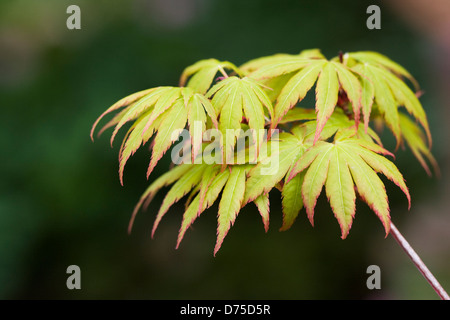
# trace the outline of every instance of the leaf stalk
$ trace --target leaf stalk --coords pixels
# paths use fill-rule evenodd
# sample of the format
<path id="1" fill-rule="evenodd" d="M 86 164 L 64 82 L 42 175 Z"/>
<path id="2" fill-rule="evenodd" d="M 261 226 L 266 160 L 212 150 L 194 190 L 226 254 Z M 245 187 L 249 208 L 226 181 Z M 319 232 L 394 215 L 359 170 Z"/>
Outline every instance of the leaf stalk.
<path id="1" fill-rule="evenodd" d="M 415 251 L 391 221 L 390 229 L 391 231 L 390 233 L 394 238 L 397 242 L 407 254 L 415 265 L 432 287 L 442 300 L 450 300 L 450 298 L 448 294 L 427 267 Z"/>

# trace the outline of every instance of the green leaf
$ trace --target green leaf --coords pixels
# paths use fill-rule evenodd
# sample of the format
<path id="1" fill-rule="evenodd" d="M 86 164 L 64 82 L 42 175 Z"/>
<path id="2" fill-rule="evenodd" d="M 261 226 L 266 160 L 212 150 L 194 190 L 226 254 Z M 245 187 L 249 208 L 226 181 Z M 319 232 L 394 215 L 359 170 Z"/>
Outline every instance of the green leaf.
<path id="1" fill-rule="evenodd" d="M 233 224 L 240 210 L 244 196 L 245 188 L 246 170 L 246 166 L 236 165 L 231 167 L 231 172 L 228 180 L 224 188 L 219 205 L 218 220 L 217 239 L 213 254 L 215 255 L 220 248 L 224 239 L 230 228 Z"/>
<path id="2" fill-rule="evenodd" d="M 255 91 L 252 91 L 253 87 L 257 87 L 257 85 L 254 85 L 248 78 L 243 81 L 248 81 L 248 83 L 241 83 L 242 106 L 250 128 L 256 130 L 264 128 L 265 121 L 264 114 L 264 110 L 263 105 Z M 266 95 L 263 96 L 268 99 Z M 269 106 L 271 104 L 269 100 Z"/>
<path id="3" fill-rule="evenodd" d="M 308 49 L 302 50 L 299 54 L 299 56 L 303 58 L 314 59 L 325 59 L 325 56 L 321 53 L 320 49 L 314 48 L 316 49 Z"/>
<path id="4" fill-rule="evenodd" d="M 383 223 L 387 235 L 389 233 L 390 221 L 389 208 L 386 191 L 383 183 L 378 176 L 377 172 L 382 173 L 402 189 L 410 204 L 410 196 L 402 176 L 393 163 L 377 153 L 388 153 L 388 151 L 373 143 L 361 139 L 349 138 L 343 136 L 336 138 L 334 143 L 330 143 L 321 141 L 309 149 L 305 153 L 297 162 L 291 172 L 288 181 L 306 169 L 302 190 L 303 201 L 310 221 L 313 225 L 314 207 L 324 185 L 332 209 L 341 227 L 341 238 L 346 238 L 351 227 L 355 211 L 355 202 L 354 183 L 360 196 L 372 209 Z"/>
<path id="5" fill-rule="evenodd" d="M 401 136 L 398 114 L 397 105 L 393 94 L 388 83 L 386 82 L 384 77 L 382 73 L 380 73 L 380 69 L 370 66 L 366 66 L 367 74 L 371 80 L 374 88 L 375 101 L 379 109 L 385 120 L 387 125 L 391 130 L 399 143 Z"/>
<path id="6" fill-rule="evenodd" d="M 197 194 L 193 200 L 186 209 L 183 216 L 183 221 L 179 231 L 177 240 L 176 249 L 178 249 L 185 234 L 187 230 L 192 224 L 199 216 L 199 215 L 203 212 L 198 210 L 200 203 L 200 198 L 198 194 Z"/>
<path id="7" fill-rule="evenodd" d="M 280 58 L 276 61 L 272 61 L 272 63 L 266 65 L 249 74 L 248 76 L 256 80 L 260 80 L 267 79 L 280 76 L 303 68 L 312 62 L 311 60 L 296 56 L 288 56 L 286 57 Z"/>
<path id="8" fill-rule="evenodd" d="M 185 210 L 189 207 L 191 203 L 194 199 L 199 193 L 201 187 L 201 183 L 199 184 L 198 184 L 193 188 L 191 190 L 188 197 L 187 198 L 184 204 Z"/>
<path id="9" fill-rule="evenodd" d="M 203 174 L 203 176 L 200 185 L 199 194 L 199 198 L 200 202 L 199 203 L 198 210 L 199 212 L 203 211 L 203 204 L 205 200 L 207 192 L 208 191 L 210 186 L 213 182 L 220 169 L 220 166 L 210 165 L 208 166 L 207 166 Z"/>
<path id="10" fill-rule="evenodd" d="M 117 133 L 124 124 L 132 120 L 136 120 L 128 131 L 123 140 L 119 156 L 119 172 L 121 184 L 123 184 L 123 172 L 125 164 L 130 156 L 134 154 L 139 147 L 147 142 L 152 136 L 154 132 L 158 132 L 152 147 L 152 157 L 147 174 L 149 175 L 161 157 L 172 144 L 172 132 L 178 129 L 183 129 L 188 118 L 191 137 L 197 120 L 201 124 L 196 136 L 201 138 L 211 122 L 217 129 L 218 125 L 216 113 L 209 99 L 199 93 L 195 93 L 191 88 L 169 87 L 158 87 L 134 94 L 121 100 L 107 110 L 94 124 L 91 134 L 93 133 L 98 122 L 106 113 L 117 109 L 128 103 L 132 103 L 121 111 L 101 129 L 101 132 L 110 127 L 115 125 L 111 138 L 111 146 Z M 201 145 L 192 140 L 192 158 L 196 156 Z"/>
<path id="11" fill-rule="evenodd" d="M 364 126 L 360 123 L 357 130 L 355 130 L 355 122 L 349 119 L 342 109 L 335 109 L 335 110 L 328 120 L 323 129 L 320 136 L 319 140 L 326 140 L 330 138 L 335 134 L 345 134 L 350 137 L 357 136 L 362 139 L 382 145 L 380 139 L 376 133 L 369 127 L 365 130 Z M 293 133 L 298 130 L 302 131 L 303 142 L 306 144 L 312 144 L 315 135 L 316 121 L 309 121 L 299 126 L 291 128 Z"/>
<path id="12" fill-rule="evenodd" d="M 370 53 L 367 57 L 365 53 L 362 58 L 358 53 L 357 58 L 361 63 L 352 66 L 352 70 L 361 76 L 360 80 L 363 88 L 362 106 L 365 119 L 366 127 L 369 117 L 369 113 L 372 106 L 372 96 L 375 97 L 376 106 L 383 117 L 387 125 L 397 139 L 397 147 L 401 140 L 401 136 L 398 110 L 398 106 L 404 106 L 423 126 L 427 135 L 430 146 L 431 144 L 431 136 L 427 119 L 423 108 L 416 95 L 402 80 L 399 76 L 404 76 L 413 79 L 406 70 L 392 62 L 392 64 L 382 58 L 379 60 L 374 59 L 378 55 Z"/>
<path id="13" fill-rule="evenodd" d="M 198 194 L 188 207 L 183 216 L 182 224 L 179 231 L 176 248 L 178 248 L 183 238 L 185 233 L 195 220 L 201 213 L 212 205 L 218 197 L 224 186 L 228 180 L 230 174 L 229 170 L 224 170 L 216 175 L 213 180 L 208 187 L 203 202 L 200 208 L 200 199 L 202 195 Z"/>
<path id="14" fill-rule="evenodd" d="M 384 78 L 388 84 L 392 91 L 399 105 L 403 105 L 407 110 L 411 114 L 419 121 L 424 128 L 430 145 L 431 145 L 431 135 L 426 115 L 421 104 L 416 96 L 406 84 L 394 75 L 383 69 L 379 69 L 380 74 L 384 76 Z"/>
<path id="15" fill-rule="evenodd" d="M 229 77 L 223 80 L 211 88 L 207 95 L 209 97 L 213 96 L 212 101 L 215 110 L 219 115 L 219 129 L 224 137 L 223 142 L 223 147 L 226 163 L 230 160 L 229 156 L 234 148 L 236 141 L 236 132 L 241 129 L 241 125 L 243 116 L 246 118 L 250 128 L 254 130 L 255 139 L 259 129 L 264 129 L 265 121 L 265 108 L 271 116 L 273 112 L 270 100 L 256 81 L 248 78 Z M 233 135 L 227 134 L 227 130 L 232 130 Z"/>
<path id="16" fill-rule="evenodd" d="M 136 216 L 139 210 L 144 203 L 148 206 L 156 194 L 160 189 L 173 183 L 181 177 L 188 171 L 193 167 L 189 164 L 183 164 L 173 168 L 156 179 L 146 190 L 141 196 L 139 201 L 135 207 L 131 217 L 128 229 L 128 232 L 131 233 L 132 226 Z"/>
<path id="17" fill-rule="evenodd" d="M 156 218 L 152 230 L 152 238 L 162 218 L 172 205 L 179 200 L 184 196 L 195 186 L 196 186 L 201 179 L 207 165 L 198 165 L 192 164 L 190 169 L 174 184 L 167 194 L 163 201 Z"/>
<path id="18" fill-rule="evenodd" d="M 371 166 L 373 170 L 379 173 L 383 173 L 387 178 L 393 182 L 403 191 L 407 198 L 408 202 L 408 209 L 410 209 L 411 204 L 411 200 L 409 192 L 407 187 L 401 174 L 395 165 L 384 157 L 374 152 L 377 151 L 381 153 L 379 146 L 373 145 L 375 147 L 371 149 L 369 145 L 368 147 L 366 142 L 362 142 L 358 144 L 347 144 L 349 150 L 353 150 L 359 154 L 361 158 L 363 158 L 366 163 Z M 367 149 L 361 149 L 361 146 L 365 147 Z"/>
<path id="19" fill-rule="evenodd" d="M 302 190 L 303 203 L 307 213 L 308 218 L 313 226 L 313 223 L 314 210 L 317 199 L 321 193 L 322 187 L 325 182 L 327 174 L 329 162 L 331 156 L 329 144 L 320 140 L 315 146 L 311 148 L 295 163 L 288 179 L 288 182 L 292 180 L 296 175 L 308 167 L 310 167 L 305 175 Z"/>
<path id="20" fill-rule="evenodd" d="M 106 115 L 116 110 L 129 105 L 144 96 L 155 90 L 157 90 L 157 88 L 153 88 L 134 93 L 120 100 L 107 109 L 106 111 L 102 113 L 100 117 L 96 120 L 91 129 L 90 135 L 92 140 L 93 140 L 93 135 L 96 127 L 102 118 Z"/>
<path id="21" fill-rule="evenodd" d="M 275 105 L 277 99 L 283 88 L 287 83 L 290 79 L 296 72 L 292 72 L 292 73 L 285 74 L 280 76 L 268 79 L 262 80 L 260 81 L 264 87 L 266 93 L 273 105 Z"/>
<path id="22" fill-rule="evenodd" d="M 426 144 L 426 140 L 422 131 L 418 125 L 414 122 L 407 116 L 399 112 L 400 128 L 401 126 L 402 137 L 409 147 L 414 155 L 420 163 L 430 177 L 432 174 L 430 169 L 424 157 L 431 163 L 437 176 L 440 176 L 440 171 L 439 166 L 436 160 L 429 149 Z"/>
<path id="23" fill-rule="evenodd" d="M 224 159 L 227 163 L 229 154 L 234 148 L 236 140 L 234 133 L 237 130 L 241 128 L 241 123 L 243 115 L 242 109 L 243 103 L 239 84 L 237 79 L 234 84 L 227 99 L 222 107 L 220 107 L 219 128 L 222 134 L 223 138 Z M 232 129 L 232 136 L 230 137 L 227 131 Z"/>
<path id="24" fill-rule="evenodd" d="M 140 116 L 128 131 L 124 138 L 120 148 L 119 157 L 119 177 L 121 185 L 123 185 L 123 176 L 124 168 L 130 156 L 134 154 L 140 146 L 145 144 L 152 136 L 153 134 L 159 126 L 165 115 L 163 115 L 157 119 L 152 124 L 150 128 L 146 129 L 144 127 L 148 121 L 148 120 L 151 115 L 151 109 L 149 111 Z"/>
<path id="25" fill-rule="evenodd" d="M 359 80 L 361 84 L 361 107 L 364 119 L 364 124 L 366 132 L 367 132 L 370 119 L 370 116 L 374 98 L 375 93 L 373 84 L 368 78 L 368 77 L 365 65 L 359 64 L 352 69 L 360 75 Z"/>
<path id="26" fill-rule="evenodd" d="M 387 57 L 386 56 L 376 52 L 366 51 L 360 51 L 356 52 L 348 53 L 348 56 L 359 61 L 363 63 L 375 65 L 379 65 L 395 73 L 405 77 L 409 79 L 414 85 L 417 90 L 419 85 L 412 75 L 403 67 L 397 63 Z"/>
<path id="27" fill-rule="evenodd" d="M 253 92 L 257 97 L 260 103 L 265 107 L 267 111 L 270 118 L 273 118 L 274 111 L 273 108 L 272 103 L 269 97 L 263 89 L 262 90 L 263 85 L 260 83 L 250 78 L 246 77 L 242 79 L 243 84 L 242 86 L 253 90 Z"/>
<path id="28" fill-rule="evenodd" d="M 203 106 L 205 110 L 209 117 L 207 120 L 211 120 L 211 121 L 215 128 L 218 128 L 218 125 L 217 116 L 213 106 L 210 100 L 208 99 L 203 95 L 199 94 L 195 94 L 193 99 L 197 99 Z"/>
<path id="29" fill-rule="evenodd" d="M 164 99 L 169 93 L 173 92 L 174 88 L 170 87 L 160 87 L 155 90 L 153 90 L 148 94 L 137 101 L 130 106 L 127 111 L 117 124 L 111 136 L 110 142 L 112 147 L 112 145 L 115 137 L 118 132 L 123 125 L 129 121 L 137 117 L 148 110 L 154 108 L 155 103 L 162 98 Z"/>
<path id="30" fill-rule="evenodd" d="M 148 121 L 148 122 L 144 130 L 148 129 L 157 118 L 165 111 L 171 107 L 175 104 L 175 101 L 180 98 L 185 91 L 180 88 L 171 88 L 165 95 L 160 97 L 156 103 L 153 110 L 152 115 Z"/>
<path id="31" fill-rule="evenodd" d="M 290 79 L 284 87 L 277 99 L 274 112 L 275 112 L 274 119 L 272 123 L 272 128 L 275 128 L 277 124 L 281 121 L 283 116 L 296 104 L 303 99 L 314 84 L 325 62 L 326 61 L 319 60 L 308 65 Z"/>
<path id="32" fill-rule="evenodd" d="M 213 83 L 219 68 L 219 65 L 216 65 L 210 68 L 206 68 L 199 71 L 192 76 L 188 83 L 188 87 L 193 89 L 196 92 L 201 93 L 203 94 L 207 92 L 211 85 Z"/>
<path id="33" fill-rule="evenodd" d="M 338 148 L 332 148 L 330 155 L 330 159 L 326 182 L 326 193 L 335 216 L 341 226 L 342 238 L 346 238 L 351 227 L 354 215 L 355 215 L 355 202 L 356 198 L 352 178 L 344 156 L 340 153 L 343 152 Z"/>
<path id="34" fill-rule="evenodd" d="M 264 226 L 265 232 L 268 232 L 269 224 L 269 211 L 270 213 L 269 199 L 268 194 L 262 194 L 254 200 L 254 202 L 257 207 L 260 214 L 261 215 Z"/>
<path id="35" fill-rule="evenodd" d="M 253 72 L 249 76 L 255 79 L 271 79 L 283 76 L 289 75 L 289 78 L 280 82 L 285 84 L 277 97 L 271 128 L 275 128 L 283 119 L 287 112 L 306 96 L 309 90 L 313 87 L 317 79 L 316 92 L 316 100 L 317 128 L 314 143 L 319 139 L 322 130 L 327 120 L 333 112 L 338 101 L 339 88 L 346 93 L 353 110 L 356 128 L 358 127 L 360 115 L 360 111 L 362 107 L 362 90 L 361 85 L 357 77 L 350 68 L 340 63 L 334 61 L 328 62 L 318 50 L 307 50 L 296 56 L 283 55 L 272 59 L 266 59 L 264 64 L 260 64 L 258 68 Z M 280 85 L 275 81 L 276 86 Z M 367 108 L 362 111 L 367 111 Z"/>
<path id="36" fill-rule="evenodd" d="M 384 227 L 387 236 L 390 229 L 390 217 L 388 201 L 386 191 L 384 185 L 375 172 L 370 168 L 368 164 L 359 157 L 355 157 L 354 155 L 343 150 L 354 181 L 360 195 L 369 206 L 374 211 L 381 221 Z"/>

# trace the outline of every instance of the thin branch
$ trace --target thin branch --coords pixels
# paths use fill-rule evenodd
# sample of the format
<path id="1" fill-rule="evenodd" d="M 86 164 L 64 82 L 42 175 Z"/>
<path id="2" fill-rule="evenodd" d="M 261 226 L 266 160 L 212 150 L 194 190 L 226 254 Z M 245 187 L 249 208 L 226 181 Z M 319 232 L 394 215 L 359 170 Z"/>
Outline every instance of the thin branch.
<path id="1" fill-rule="evenodd" d="M 450 300 L 450 298 L 448 294 L 443 288 L 424 263 L 414 250 L 398 230 L 392 222 L 390 227 L 391 229 L 390 235 L 391 234 L 397 242 L 408 255 L 413 262 L 419 270 L 436 292 L 442 300 Z"/>

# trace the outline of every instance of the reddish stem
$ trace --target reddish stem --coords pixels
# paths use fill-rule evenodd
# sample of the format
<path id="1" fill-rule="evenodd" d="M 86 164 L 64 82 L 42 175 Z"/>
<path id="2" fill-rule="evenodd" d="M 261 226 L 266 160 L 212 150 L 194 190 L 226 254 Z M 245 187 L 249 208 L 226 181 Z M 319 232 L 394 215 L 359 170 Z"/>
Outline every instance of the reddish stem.
<path id="1" fill-rule="evenodd" d="M 410 258 L 422 274 L 439 296 L 443 300 L 450 300 L 450 298 L 448 294 L 429 270 L 421 259 L 410 245 L 398 230 L 392 222 L 391 223 L 390 227 L 391 232 L 390 233 Z"/>
<path id="2" fill-rule="evenodd" d="M 343 62 L 343 52 L 341 51 L 339 51 L 339 60 L 342 65 Z"/>

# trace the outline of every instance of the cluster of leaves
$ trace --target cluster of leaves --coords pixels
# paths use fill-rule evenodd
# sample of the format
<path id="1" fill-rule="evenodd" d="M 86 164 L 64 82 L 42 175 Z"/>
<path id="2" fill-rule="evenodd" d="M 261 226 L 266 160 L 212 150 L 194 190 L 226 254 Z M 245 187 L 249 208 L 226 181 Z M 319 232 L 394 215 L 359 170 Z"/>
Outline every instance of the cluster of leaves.
<path id="1" fill-rule="evenodd" d="M 402 189 L 410 205 L 410 196 L 402 174 L 386 156 L 394 156 L 382 146 L 382 142 L 370 124 L 385 124 L 397 141 L 397 147 L 406 143 L 427 172 L 431 174 L 426 159 L 437 169 L 436 161 L 430 153 L 431 137 L 426 115 L 418 98 L 419 88 L 414 78 L 402 67 L 383 55 L 373 52 L 351 52 L 328 60 L 316 48 L 295 54 L 277 54 L 252 60 L 238 67 L 231 62 L 212 59 L 202 60 L 186 68 L 180 78 L 179 86 L 154 88 L 135 93 L 115 103 L 98 118 L 91 131 L 91 138 L 99 121 L 106 115 L 114 111 L 119 111 L 100 131 L 115 126 L 111 139 L 111 145 L 120 128 L 129 121 L 134 121 L 125 136 L 119 154 L 119 174 L 122 185 L 124 165 L 132 154 L 154 136 L 151 147 L 152 152 L 147 177 L 174 142 L 173 133 L 187 127 L 193 137 L 195 122 L 200 123 L 201 136 L 214 127 L 225 136 L 227 130 L 234 129 L 238 134 L 219 140 L 220 158 L 224 164 L 198 163 L 194 161 L 205 147 L 205 141 L 189 140 L 190 161 L 177 165 L 151 183 L 135 208 L 130 223 L 130 230 L 137 212 L 146 207 L 160 188 L 172 185 L 159 209 L 152 232 L 152 236 L 162 218 L 174 203 L 187 196 L 186 207 L 178 237 L 177 248 L 190 224 L 219 198 L 217 239 L 214 254 L 218 251 L 226 235 L 242 207 L 251 202 L 255 203 L 260 213 L 266 232 L 269 225 L 269 192 L 276 188 L 282 193 L 283 223 L 280 230 L 289 230 L 303 206 L 312 225 L 316 202 L 324 186 L 332 211 L 339 223 L 343 240 L 348 235 L 355 213 L 356 195 L 365 201 L 380 219 L 387 235 L 390 227 L 389 205 L 385 187 L 377 173 L 382 174 Z M 238 129 L 267 130 L 265 137 L 253 136 L 255 142 L 243 150 L 237 150 L 237 141 L 242 138 Z M 315 108 L 309 108 L 301 103 L 309 92 L 315 95 Z M 228 151 L 236 151 L 241 162 L 229 162 Z M 256 148 L 256 162 L 245 155 Z"/>

